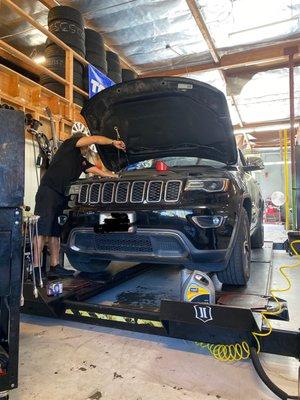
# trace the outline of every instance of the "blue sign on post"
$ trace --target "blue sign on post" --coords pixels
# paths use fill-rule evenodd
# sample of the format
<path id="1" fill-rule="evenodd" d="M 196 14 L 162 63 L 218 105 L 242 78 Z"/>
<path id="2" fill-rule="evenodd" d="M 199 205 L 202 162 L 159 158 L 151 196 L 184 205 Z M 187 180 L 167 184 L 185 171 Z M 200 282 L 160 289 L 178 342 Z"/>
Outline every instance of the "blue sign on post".
<path id="1" fill-rule="evenodd" d="M 95 67 L 89 64 L 88 67 L 89 92 L 89 98 L 90 98 L 104 89 L 111 86 L 115 84 L 113 81 Z"/>

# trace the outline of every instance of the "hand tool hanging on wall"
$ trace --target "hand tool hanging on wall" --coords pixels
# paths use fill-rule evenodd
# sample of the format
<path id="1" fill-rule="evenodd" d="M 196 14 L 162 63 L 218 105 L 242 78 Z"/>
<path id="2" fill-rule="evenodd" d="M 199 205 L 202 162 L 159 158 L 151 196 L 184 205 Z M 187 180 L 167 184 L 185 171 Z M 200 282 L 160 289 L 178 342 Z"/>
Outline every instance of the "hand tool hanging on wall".
<path id="1" fill-rule="evenodd" d="M 26 114 L 25 119 L 25 123 L 28 127 L 27 131 L 32 134 L 35 138 L 39 146 L 40 153 L 36 161 L 36 165 L 47 169 L 51 160 L 53 156 L 53 150 L 49 140 L 45 134 L 41 132 L 38 132 L 38 128 L 43 125 L 41 122 L 33 118 L 31 114 Z"/>
<path id="2" fill-rule="evenodd" d="M 23 256 L 22 277 L 21 296 L 20 303 L 22 307 L 24 305 L 23 286 L 24 288 L 25 275 L 31 275 L 33 283 L 33 294 L 36 299 L 38 297 L 37 280 L 38 279 L 39 287 L 43 288 L 43 284 L 41 268 L 41 261 L 37 260 L 38 265 L 37 265 L 36 269 L 33 264 L 34 256 L 34 237 L 38 237 L 38 224 L 39 216 L 32 215 L 30 216 L 25 216 L 23 219 L 24 223 L 23 240 Z M 26 251 L 27 243 L 27 237 L 29 240 L 29 251 Z M 38 271 L 38 276 L 36 276 L 35 269 L 39 270 Z"/>
<path id="3" fill-rule="evenodd" d="M 52 156 L 55 154 L 58 149 L 59 145 L 58 135 L 57 134 L 55 125 L 52 112 L 50 108 L 47 106 L 45 109 L 46 112 L 50 120 L 50 124 L 52 136 L 52 147 L 51 145 L 52 151 Z"/>

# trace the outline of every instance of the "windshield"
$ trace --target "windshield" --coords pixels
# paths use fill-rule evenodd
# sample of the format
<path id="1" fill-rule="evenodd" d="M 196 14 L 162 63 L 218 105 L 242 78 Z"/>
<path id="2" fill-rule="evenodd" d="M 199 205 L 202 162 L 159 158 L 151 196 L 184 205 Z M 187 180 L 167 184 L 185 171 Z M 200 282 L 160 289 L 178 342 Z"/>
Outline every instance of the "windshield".
<path id="1" fill-rule="evenodd" d="M 214 160 L 205 159 L 196 157 L 164 157 L 166 158 L 154 159 L 150 159 L 133 164 L 128 165 L 124 170 L 126 171 L 130 171 L 146 169 L 155 168 L 155 163 L 158 161 L 163 161 L 168 167 L 172 168 L 177 167 L 200 166 L 209 166 L 219 168 L 226 165 L 222 163 Z"/>

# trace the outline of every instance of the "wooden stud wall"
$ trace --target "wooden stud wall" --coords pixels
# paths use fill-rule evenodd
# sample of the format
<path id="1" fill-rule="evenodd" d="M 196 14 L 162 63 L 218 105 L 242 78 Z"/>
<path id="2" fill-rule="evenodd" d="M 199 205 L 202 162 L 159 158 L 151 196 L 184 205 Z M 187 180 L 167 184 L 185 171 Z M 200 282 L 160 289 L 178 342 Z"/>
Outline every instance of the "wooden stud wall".
<path id="1" fill-rule="evenodd" d="M 70 136 L 71 128 L 75 120 L 85 123 L 83 118 L 80 114 L 81 107 L 75 104 L 70 104 L 67 100 L 12 70 L 0 64 L 0 72 L 1 76 L 0 83 L 0 104 L 5 103 L 23 111 L 26 113 L 31 113 L 33 117 L 42 122 L 43 126 L 40 130 L 44 132 L 51 139 L 50 121 L 44 109 L 48 106 L 51 109 L 60 141 L 64 140 Z"/>

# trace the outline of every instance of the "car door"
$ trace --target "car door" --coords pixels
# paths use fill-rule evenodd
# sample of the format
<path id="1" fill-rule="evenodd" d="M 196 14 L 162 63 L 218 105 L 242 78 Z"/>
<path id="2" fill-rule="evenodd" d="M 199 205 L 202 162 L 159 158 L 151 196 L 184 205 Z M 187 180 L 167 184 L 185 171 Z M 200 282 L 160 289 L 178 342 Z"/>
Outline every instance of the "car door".
<path id="1" fill-rule="evenodd" d="M 259 186 L 254 176 L 253 172 L 248 172 L 244 170 L 243 179 L 245 183 L 248 192 L 250 196 L 252 205 L 251 221 L 251 225 L 250 230 L 253 231 L 257 225 L 259 219 L 262 200 Z M 246 160 L 241 150 L 239 150 L 240 160 L 243 167 L 248 165 L 247 164 Z"/>

